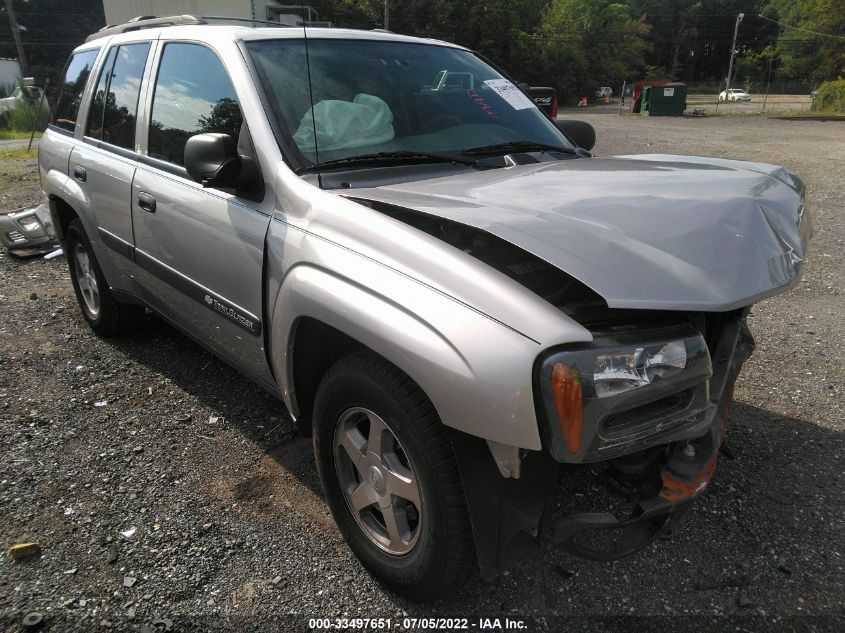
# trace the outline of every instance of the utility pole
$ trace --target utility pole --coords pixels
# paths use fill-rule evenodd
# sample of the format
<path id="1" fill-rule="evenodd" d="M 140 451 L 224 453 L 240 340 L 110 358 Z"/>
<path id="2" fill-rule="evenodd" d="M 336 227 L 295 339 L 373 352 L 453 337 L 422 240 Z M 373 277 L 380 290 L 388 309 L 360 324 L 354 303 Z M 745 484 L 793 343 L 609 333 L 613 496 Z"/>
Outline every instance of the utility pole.
<path id="1" fill-rule="evenodd" d="M 5 0 L 5 6 L 11 31 L 17 48 L 18 60 L 22 76 L 24 77 L 28 76 L 29 72 L 27 60 L 20 35 L 20 28 L 15 15 L 12 0 Z"/>
<path id="2" fill-rule="evenodd" d="M 384 27 L 383 25 L 384 30 L 389 30 L 389 4 L 388 0 L 384 0 Z"/>
<path id="3" fill-rule="evenodd" d="M 736 43 L 738 32 L 738 28 L 744 17 L 744 13 L 739 13 L 736 20 L 731 51 L 728 73 L 726 83 L 726 102 L 727 100 L 727 92 L 730 88 L 733 67 L 734 57 L 736 50 Z"/>

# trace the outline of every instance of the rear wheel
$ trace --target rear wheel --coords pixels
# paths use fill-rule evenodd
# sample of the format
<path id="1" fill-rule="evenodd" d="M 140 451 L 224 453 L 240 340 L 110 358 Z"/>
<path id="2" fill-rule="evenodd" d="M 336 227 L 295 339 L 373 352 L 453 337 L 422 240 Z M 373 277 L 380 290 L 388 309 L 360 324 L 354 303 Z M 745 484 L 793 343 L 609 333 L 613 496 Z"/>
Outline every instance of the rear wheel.
<path id="1" fill-rule="evenodd" d="M 327 373 L 319 387 L 314 408 L 314 447 L 318 468 L 328 504 L 345 539 L 366 568 L 391 589 L 416 600 L 429 600 L 455 594 L 475 570 L 475 550 L 467 507 L 451 443 L 429 400 L 409 377 L 379 357 L 369 353 L 358 353 L 338 361 Z"/>
<path id="2" fill-rule="evenodd" d="M 65 248 L 73 287 L 83 316 L 90 326 L 98 335 L 109 337 L 125 333 L 134 329 L 143 317 L 144 307 L 119 303 L 113 296 L 94 253 L 89 239 L 80 220 L 75 218 L 69 225 L 66 234 Z"/>

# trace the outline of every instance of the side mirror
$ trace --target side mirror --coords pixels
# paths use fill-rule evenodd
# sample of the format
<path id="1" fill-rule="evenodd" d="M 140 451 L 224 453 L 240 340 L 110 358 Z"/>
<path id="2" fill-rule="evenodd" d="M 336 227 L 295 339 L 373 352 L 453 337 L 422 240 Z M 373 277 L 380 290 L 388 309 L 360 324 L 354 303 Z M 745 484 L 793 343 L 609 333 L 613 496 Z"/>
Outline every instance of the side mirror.
<path id="1" fill-rule="evenodd" d="M 233 188 L 238 187 L 242 165 L 242 161 L 238 153 L 235 140 L 229 134 L 213 133 L 206 133 L 192 136 L 187 141 L 184 152 L 184 163 L 189 176 L 194 180 L 201 183 L 204 187 L 227 188 Z"/>
<path id="2" fill-rule="evenodd" d="M 558 129 L 571 141 L 577 146 L 588 151 L 594 147 L 596 139 L 596 132 L 592 125 L 583 121 L 575 120 L 555 120 L 554 122 Z"/>

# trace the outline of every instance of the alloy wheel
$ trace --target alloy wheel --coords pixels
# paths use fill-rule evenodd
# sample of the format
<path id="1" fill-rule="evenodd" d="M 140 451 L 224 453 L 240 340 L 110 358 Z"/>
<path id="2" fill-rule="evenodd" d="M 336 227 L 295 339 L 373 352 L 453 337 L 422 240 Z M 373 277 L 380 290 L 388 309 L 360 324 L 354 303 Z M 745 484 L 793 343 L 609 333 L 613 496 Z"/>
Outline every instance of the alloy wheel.
<path id="1" fill-rule="evenodd" d="M 417 543 L 423 518 L 423 511 L 417 475 L 404 449 L 393 431 L 379 415 L 365 408 L 355 407 L 347 410 L 340 416 L 335 430 L 333 450 L 338 479 L 349 509 L 359 526 L 372 543 L 389 554 L 400 556 L 408 555 Z"/>
<path id="2" fill-rule="evenodd" d="M 74 247 L 74 265 L 78 286 L 87 311 L 92 318 L 96 318 L 100 310 L 100 297 L 98 285 L 91 258 L 85 248 L 81 243 L 77 242 Z"/>

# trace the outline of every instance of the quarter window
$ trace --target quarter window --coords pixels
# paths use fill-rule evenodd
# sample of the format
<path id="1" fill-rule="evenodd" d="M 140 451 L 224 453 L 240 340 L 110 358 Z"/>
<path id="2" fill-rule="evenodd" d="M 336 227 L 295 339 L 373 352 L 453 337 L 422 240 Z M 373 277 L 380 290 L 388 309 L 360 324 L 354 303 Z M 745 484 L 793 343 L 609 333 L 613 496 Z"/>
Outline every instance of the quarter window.
<path id="1" fill-rule="evenodd" d="M 53 121 L 56 126 L 70 131 L 74 131 L 83 92 L 92 68 L 98 53 L 98 49 L 73 54 L 68 61 L 65 69 L 63 83 L 60 90 Z"/>
<path id="2" fill-rule="evenodd" d="M 169 43 L 164 48 L 155 87 L 149 133 L 149 156 L 182 166 L 184 162 L 184 147 L 189 137 L 202 133 L 225 133 L 237 140 L 243 119 L 232 84 L 220 60 L 210 49 L 195 44 Z"/>
<path id="3" fill-rule="evenodd" d="M 147 42 L 120 46 L 116 53 L 110 52 L 100 76 L 90 112 L 86 134 L 110 144 L 127 149 L 134 149 L 136 115 L 141 81 L 150 46 Z"/>

